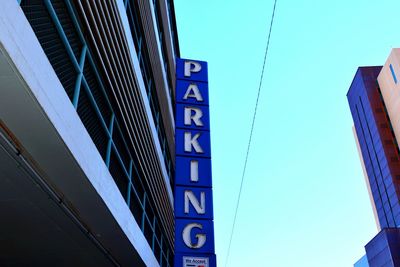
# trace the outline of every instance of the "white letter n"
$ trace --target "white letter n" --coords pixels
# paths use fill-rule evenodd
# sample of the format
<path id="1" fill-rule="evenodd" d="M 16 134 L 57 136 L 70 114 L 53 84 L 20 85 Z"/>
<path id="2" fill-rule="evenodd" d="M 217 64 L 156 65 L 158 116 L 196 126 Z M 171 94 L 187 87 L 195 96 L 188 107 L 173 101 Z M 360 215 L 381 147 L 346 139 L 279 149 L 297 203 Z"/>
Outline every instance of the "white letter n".
<path id="1" fill-rule="evenodd" d="M 205 214 L 206 210 L 205 209 L 205 192 L 201 192 L 200 195 L 200 199 L 201 203 L 199 203 L 199 201 L 191 190 L 185 190 L 184 195 L 184 211 L 187 215 L 189 212 L 189 204 L 191 203 L 192 205 L 195 209 L 198 215 L 199 214 Z"/>

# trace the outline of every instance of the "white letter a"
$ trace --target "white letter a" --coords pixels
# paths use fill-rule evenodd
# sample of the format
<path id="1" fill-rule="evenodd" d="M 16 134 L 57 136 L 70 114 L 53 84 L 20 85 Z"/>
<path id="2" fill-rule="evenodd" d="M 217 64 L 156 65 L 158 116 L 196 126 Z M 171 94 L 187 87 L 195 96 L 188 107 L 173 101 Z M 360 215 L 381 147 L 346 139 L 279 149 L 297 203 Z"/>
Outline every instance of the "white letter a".
<path id="1" fill-rule="evenodd" d="M 198 84 L 193 83 L 188 86 L 188 87 L 183 98 L 184 100 L 188 100 L 188 98 L 195 98 L 197 101 L 202 102 L 203 100 L 203 98 L 197 85 Z"/>

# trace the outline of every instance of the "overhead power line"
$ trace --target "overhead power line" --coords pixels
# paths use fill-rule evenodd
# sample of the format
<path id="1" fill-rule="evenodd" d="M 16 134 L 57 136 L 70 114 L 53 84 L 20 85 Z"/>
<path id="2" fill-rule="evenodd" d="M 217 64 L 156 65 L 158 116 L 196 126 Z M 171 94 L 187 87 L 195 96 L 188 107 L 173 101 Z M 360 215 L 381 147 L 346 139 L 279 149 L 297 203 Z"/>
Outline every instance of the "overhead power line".
<path id="1" fill-rule="evenodd" d="M 227 267 L 229 259 L 231 246 L 234 232 L 237 218 L 240 201 L 243 187 L 244 181 L 247 165 L 250 149 L 254 128 L 255 122 L 259 101 L 263 80 L 264 74 L 270 41 L 276 8 L 277 0 L 274 0 L 274 3 L 272 15 L 270 23 L 269 31 L 266 44 L 263 63 L 261 73 L 256 101 L 253 115 L 249 138 L 247 148 L 241 180 L 238 197 L 237 199 L 234 217 L 230 236 L 227 254 L 225 263 L 225 267 Z"/>

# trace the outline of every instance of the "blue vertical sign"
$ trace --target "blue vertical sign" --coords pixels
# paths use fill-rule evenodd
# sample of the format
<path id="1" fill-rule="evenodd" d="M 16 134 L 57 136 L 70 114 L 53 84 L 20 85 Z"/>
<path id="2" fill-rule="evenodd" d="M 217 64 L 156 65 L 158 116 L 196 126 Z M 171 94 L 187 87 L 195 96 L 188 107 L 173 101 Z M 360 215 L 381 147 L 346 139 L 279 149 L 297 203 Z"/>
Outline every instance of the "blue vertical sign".
<path id="1" fill-rule="evenodd" d="M 210 129 L 207 62 L 182 59 L 177 59 L 176 66 L 176 125 L 175 132 L 176 154 L 176 169 L 174 203 L 175 217 L 175 254 L 174 267 L 216 267 L 216 261 L 214 240 L 211 162 Z"/>

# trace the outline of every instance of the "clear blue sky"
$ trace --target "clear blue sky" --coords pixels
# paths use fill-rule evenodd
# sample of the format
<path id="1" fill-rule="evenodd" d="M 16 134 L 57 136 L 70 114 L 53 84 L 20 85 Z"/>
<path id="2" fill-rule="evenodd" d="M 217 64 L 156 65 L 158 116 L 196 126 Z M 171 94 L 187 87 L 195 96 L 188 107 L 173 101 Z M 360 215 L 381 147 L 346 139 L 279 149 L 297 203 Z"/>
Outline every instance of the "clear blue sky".
<path id="1" fill-rule="evenodd" d="M 321 1 L 313 0 L 278 0 L 275 21 L 247 172 L 232 248 L 229 267 L 257 266 L 276 267 L 335 267 L 350 266 L 364 254 L 364 246 L 377 232 L 369 199 L 351 128 L 353 124 L 347 102 L 346 94 L 358 66 L 383 65 L 392 48 L 400 46 L 400 0 L 353 0 Z M 175 4 L 181 53 L 182 57 L 209 61 L 209 71 L 216 247 L 219 266 L 224 266 L 239 185 L 257 91 L 273 0 L 175 0 Z"/>

